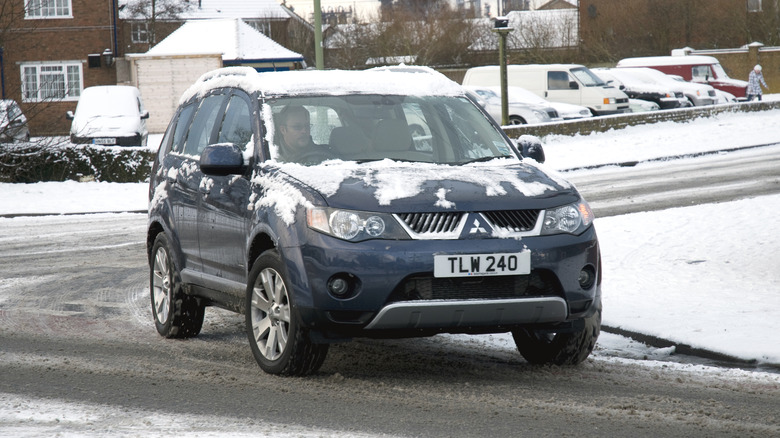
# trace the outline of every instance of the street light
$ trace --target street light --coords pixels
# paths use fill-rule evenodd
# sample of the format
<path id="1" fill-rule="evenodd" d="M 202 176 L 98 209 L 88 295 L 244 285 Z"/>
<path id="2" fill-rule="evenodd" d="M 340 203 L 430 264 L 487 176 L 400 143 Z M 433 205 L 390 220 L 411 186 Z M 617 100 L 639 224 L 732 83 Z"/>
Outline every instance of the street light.
<path id="1" fill-rule="evenodd" d="M 501 106 L 502 118 L 501 123 L 503 127 L 509 124 L 508 109 L 508 92 L 506 56 L 506 39 L 508 34 L 514 30 L 514 29 L 508 26 L 508 18 L 504 17 L 497 17 L 494 22 L 494 27 L 492 31 L 497 33 L 499 37 L 499 55 L 500 77 L 501 99 Z"/>

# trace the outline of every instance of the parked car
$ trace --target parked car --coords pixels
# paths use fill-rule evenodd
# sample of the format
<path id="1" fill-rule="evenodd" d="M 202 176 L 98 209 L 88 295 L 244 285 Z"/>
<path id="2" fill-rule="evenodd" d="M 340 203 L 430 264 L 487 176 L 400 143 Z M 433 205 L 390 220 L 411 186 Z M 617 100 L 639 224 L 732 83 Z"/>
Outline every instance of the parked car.
<path id="1" fill-rule="evenodd" d="M 508 100 L 512 102 L 527 103 L 541 105 L 548 105 L 555 109 L 561 119 L 568 120 L 593 117 L 592 112 L 587 108 L 583 106 L 559 102 L 554 102 L 548 101 L 529 91 L 523 88 L 514 86 L 508 86 Z M 497 93 L 500 93 L 500 87 L 489 87 Z"/>
<path id="2" fill-rule="evenodd" d="M 27 119 L 17 102 L 13 100 L 5 100 L 0 100 L 0 142 L 10 142 L 29 141 L 30 135 Z"/>
<path id="3" fill-rule="evenodd" d="M 638 80 L 650 81 L 666 87 L 681 89 L 686 98 L 690 101 L 693 106 L 701 106 L 714 104 L 717 98 L 716 93 L 714 88 L 708 85 L 689 82 L 683 82 L 677 81 L 671 77 L 657 70 L 649 68 L 621 68 L 622 74 L 634 77 Z"/>
<path id="4" fill-rule="evenodd" d="M 79 144 L 91 143 L 99 145 L 146 146 L 148 135 L 146 121 L 149 117 L 149 112 L 145 110 L 139 90 L 134 86 L 111 85 L 88 87 L 83 90 L 78 102 L 75 113 L 68 111 L 67 118 L 72 120 L 70 135 L 71 142 Z"/>
<path id="5" fill-rule="evenodd" d="M 634 113 L 654 111 L 659 111 L 660 109 L 659 105 L 652 101 L 640 99 L 629 98 L 629 112 Z"/>
<path id="6" fill-rule="evenodd" d="M 628 58 L 618 61 L 617 68 L 648 67 L 670 75 L 680 75 L 685 81 L 709 85 L 715 88 L 729 93 L 740 99 L 744 100 L 748 83 L 746 81 L 730 78 L 716 58 L 711 56 L 699 55 L 677 55 L 673 56 L 663 56 Z"/>
<path id="7" fill-rule="evenodd" d="M 536 104 L 513 101 L 508 103 L 508 121 L 510 125 L 536 124 L 562 120 L 555 109 L 549 106 L 544 106 Z M 502 106 L 500 94 L 488 87 L 470 87 L 465 87 L 468 94 L 481 104 L 496 122 L 501 123 L 502 119 Z"/>
<path id="8" fill-rule="evenodd" d="M 387 70 L 258 72 L 248 67 L 230 67 L 207 73 L 186 92 L 163 138 L 150 176 L 147 242 L 152 312 L 157 332 L 168 338 L 190 338 L 202 331 L 205 307 L 213 305 L 243 313 L 251 352 L 263 371 L 284 375 L 303 375 L 316 371 L 324 361 L 329 343 L 360 337 L 400 337 L 455 333 L 511 332 L 520 353 L 531 363 L 577 364 L 589 355 L 599 334 L 601 315 L 601 258 L 591 210 L 571 183 L 541 170 L 542 144 L 526 139 L 519 149 L 466 94 L 461 86 L 438 73 Z M 416 142 L 409 124 L 424 124 L 425 137 Z"/>
<path id="9" fill-rule="evenodd" d="M 714 104 L 726 104 L 739 102 L 739 100 L 732 94 L 728 92 L 720 90 L 716 88 L 715 89 L 716 98 Z M 683 82 L 688 82 L 685 79 L 678 75 L 667 75 L 676 81 Z"/>
<path id="10" fill-rule="evenodd" d="M 651 80 L 641 75 L 632 75 L 630 72 L 620 69 L 596 68 L 591 70 L 608 84 L 612 84 L 616 86 L 628 95 L 632 99 L 639 99 L 656 103 L 660 109 L 672 109 L 691 106 L 691 104 L 685 96 L 681 89 L 675 89 L 669 86 L 658 84 L 655 80 Z"/>
<path id="11" fill-rule="evenodd" d="M 628 96 L 616 88 L 606 84 L 585 66 L 574 64 L 535 64 L 531 65 L 507 65 L 507 80 L 508 86 L 517 86 L 522 87 L 551 102 L 558 102 L 585 106 L 595 115 L 605 115 L 626 112 L 628 108 Z M 500 86 L 499 66 L 483 66 L 471 68 L 466 71 L 462 84 L 470 86 Z"/>

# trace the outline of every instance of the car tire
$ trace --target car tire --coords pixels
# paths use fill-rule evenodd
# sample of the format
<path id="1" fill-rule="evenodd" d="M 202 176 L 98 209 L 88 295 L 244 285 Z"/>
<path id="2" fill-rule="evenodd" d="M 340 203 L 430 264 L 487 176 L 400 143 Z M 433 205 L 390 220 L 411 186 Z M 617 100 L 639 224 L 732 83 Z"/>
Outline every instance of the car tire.
<path id="1" fill-rule="evenodd" d="M 509 118 L 509 125 L 523 125 L 527 124 L 525 120 L 522 117 L 514 115 L 510 115 Z"/>
<path id="2" fill-rule="evenodd" d="M 329 345 L 313 343 L 309 335 L 309 331 L 303 327 L 297 309 L 289 292 L 289 281 L 281 258 L 277 250 L 268 250 L 261 254 L 254 263 L 249 275 L 246 293 L 246 310 L 245 314 L 246 330 L 253 355 L 261 368 L 268 373 L 289 376 L 301 376 L 316 372 L 324 362 Z"/>
<path id="3" fill-rule="evenodd" d="M 589 356 L 593 349 L 600 332 L 601 320 L 601 304 L 599 303 L 596 311 L 590 316 L 583 319 L 584 325 L 581 329 L 572 332 L 552 333 L 548 331 L 528 329 L 520 329 L 512 332 L 515 343 L 522 356 L 529 362 L 533 364 L 574 365 L 581 363 Z"/>
<path id="4" fill-rule="evenodd" d="M 156 237 L 152 252 L 152 257 L 150 261 L 150 290 L 152 313 L 158 333 L 167 338 L 184 338 L 195 337 L 200 333 L 203 323 L 205 311 L 205 305 L 197 298 L 187 295 L 184 290 L 179 272 L 173 261 L 167 236 L 162 232 Z"/>

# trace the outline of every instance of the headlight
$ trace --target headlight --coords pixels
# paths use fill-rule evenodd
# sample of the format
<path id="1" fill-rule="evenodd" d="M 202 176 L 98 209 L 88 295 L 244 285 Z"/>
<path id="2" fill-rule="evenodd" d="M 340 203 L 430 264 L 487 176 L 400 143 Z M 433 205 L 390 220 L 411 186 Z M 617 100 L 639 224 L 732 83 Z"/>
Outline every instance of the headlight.
<path id="1" fill-rule="evenodd" d="M 535 110 L 533 110 L 533 112 L 537 118 L 537 119 L 542 120 L 549 118 L 548 114 L 544 112 Z"/>
<path id="2" fill-rule="evenodd" d="M 360 241 L 372 239 L 387 239 L 394 240 L 409 239 L 408 235 L 400 226 L 392 215 L 386 214 L 316 207 L 307 210 L 307 225 L 314 230 L 348 241 Z"/>
<path id="3" fill-rule="evenodd" d="M 563 206 L 553 209 L 546 210 L 542 230 L 542 235 L 558 234 L 563 233 L 578 234 L 585 230 L 593 221 L 594 217 L 593 212 L 586 201 L 582 200 L 580 202 Z"/>

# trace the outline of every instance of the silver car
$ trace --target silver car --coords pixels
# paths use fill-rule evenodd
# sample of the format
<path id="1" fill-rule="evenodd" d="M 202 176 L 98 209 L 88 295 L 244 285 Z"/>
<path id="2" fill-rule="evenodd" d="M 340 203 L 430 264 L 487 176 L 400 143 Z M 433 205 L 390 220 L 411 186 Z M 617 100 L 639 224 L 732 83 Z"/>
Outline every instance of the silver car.
<path id="1" fill-rule="evenodd" d="M 545 123 L 553 121 L 560 121 L 561 119 L 554 108 L 545 106 L 511 101 L 508 104 L 508 118 L 509 125 L 515 125 Z M 502 120 L 502 116 L 501 99 L 499 94 L 491 88 L 471 86 L 465 86 L 466 91 L 476 101 L 500 124 Z"/>

